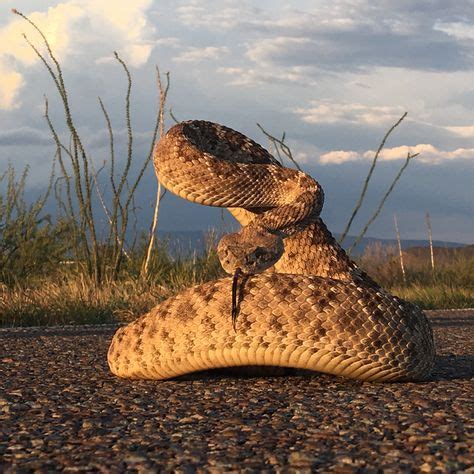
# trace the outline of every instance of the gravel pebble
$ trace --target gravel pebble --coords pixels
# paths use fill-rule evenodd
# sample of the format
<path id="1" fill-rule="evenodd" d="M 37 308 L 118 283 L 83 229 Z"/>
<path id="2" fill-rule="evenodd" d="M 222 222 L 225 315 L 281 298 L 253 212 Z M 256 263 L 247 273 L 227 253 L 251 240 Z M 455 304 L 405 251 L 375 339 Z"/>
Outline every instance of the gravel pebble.
<path id="1" fill-rule="evenodd" d="M 370 384 L 318 374 L 246 378 L 214 372 L 172 381 L 129 381 L 116 378 L 108 371 L 105 354 L 116 326 L 87 326 L 52 328 L 0 329 L 0 472 L 172 472 L 334 472 L 339 473 L 382 472 L 474 472 L 473 431 L 474 311 L 437 311 L 428 313 L 433 323 L 437 347 L 436 366 L 430 381 L 417 383 Z"/>

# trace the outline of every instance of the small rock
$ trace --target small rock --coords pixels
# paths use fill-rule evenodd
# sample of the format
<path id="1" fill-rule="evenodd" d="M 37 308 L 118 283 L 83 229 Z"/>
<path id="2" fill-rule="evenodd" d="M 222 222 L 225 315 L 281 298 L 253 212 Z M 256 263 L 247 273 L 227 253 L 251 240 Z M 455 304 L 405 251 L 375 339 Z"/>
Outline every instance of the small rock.
<path id="1" fill-rule="evenodd" d="M 432 468 L 430 464 L 429 463 L 425 463 L 420 466 L 420 471 L 423 472 L 431 472 L 432 470 Z"/>

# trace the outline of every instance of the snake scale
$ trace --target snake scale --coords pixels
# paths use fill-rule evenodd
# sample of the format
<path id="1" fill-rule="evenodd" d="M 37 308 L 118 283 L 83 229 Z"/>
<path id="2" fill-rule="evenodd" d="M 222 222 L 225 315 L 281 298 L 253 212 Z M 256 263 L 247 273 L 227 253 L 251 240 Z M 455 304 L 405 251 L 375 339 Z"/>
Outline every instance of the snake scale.
<path id="1" fill-rule="evenodd" d="M 316 181 L 303 172 L 283 167 L 262 147 L 240 133 L 218 124 L 195 120 L 176 124 L 157 143 L 154 154 L 155 169 L 160 182 L 172 192 L 195 203 L 228 208 L 244 227 L 238 233 L 224 236 L 219 243 L 218 254 L 225 271 L 234 275 L 190 288 L 159 304 L 149 312 L 116 332 L 109 349 L 108 360 L 111 371 L 119 377 L 134 379 L 166 379 L 206 369 L 246 366 L 273 366 L 299 368 L 368 381 L 416 380 L 426 378 L 432 369 L 435 351 L 431 327 L 425 315 L 417 306 L 393 296 L 381 288 L 350 259 L 332 236 L 319 216 L 323 202 L 323 191 Z"/>

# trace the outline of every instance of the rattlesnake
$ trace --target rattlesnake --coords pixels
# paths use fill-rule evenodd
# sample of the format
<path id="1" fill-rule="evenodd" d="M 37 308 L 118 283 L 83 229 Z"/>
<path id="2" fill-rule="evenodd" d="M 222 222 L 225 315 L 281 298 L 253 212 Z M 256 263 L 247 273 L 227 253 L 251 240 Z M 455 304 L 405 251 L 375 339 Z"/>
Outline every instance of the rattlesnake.
<path id="1" fill-rule="evenodd" d="M 419 308 L 384 291 L 348 257 L 329 232 L 319 216 L 323 201 L 323 193 L 319 184 L 303 172 L 283 167 L 262 147 L 238 132 L 214 123 L 202 121 L 189 121 L 174 125 L 156 145 L 154 157 L 155 168 L 160 182 L 175 194 L 197 203 L 228 208 L 244 227 L 240 233 L 224 237 L 219 244 L 218 253 L 224 269 L 232 274 L 238 266 L 242 272 L 237 287 L 237 301 L 232 301 L 232 278 L 224 278 L 193 287 L 163 302 L 146 314 L 115 333 L 108 354 L 108 362 L 112 373 L 124 378 L 167 379 L 192 372 L 221 367 L 252 366 L 275 366 L 307 369 L 364 380 L 388 381 L 421 379 L 429 375 L 434 359 L 434 345 L 431 327 L 423 312 Z"/>

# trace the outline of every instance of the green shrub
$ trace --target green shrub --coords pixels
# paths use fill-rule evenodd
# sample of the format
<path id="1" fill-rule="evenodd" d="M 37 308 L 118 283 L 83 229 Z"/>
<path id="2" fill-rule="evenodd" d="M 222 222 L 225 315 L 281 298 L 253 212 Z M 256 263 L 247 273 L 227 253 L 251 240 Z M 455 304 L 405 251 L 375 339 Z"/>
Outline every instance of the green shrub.
<path id="1" fill-rule="evenodd" d="M 50 215 L 44 213 L 44 207 L 51 188 L 49 186 L 47 191 L 31 204 L 26 203 L 24 195 L 26 179 L 28 174 L 28 167 L 26 167 L 21 176 L 17 179 L 14 168 L 10 165 L 1 178 L 0 185 L 4 184 L 3 191 L 0 187 L 0 282 L 9 286 L 25 282 L 34 276 L 44 275 L 57 270 L 59 262 L 66 256 L 69 249 L 69 226 L 65 220 L 53 223 Z"/>

